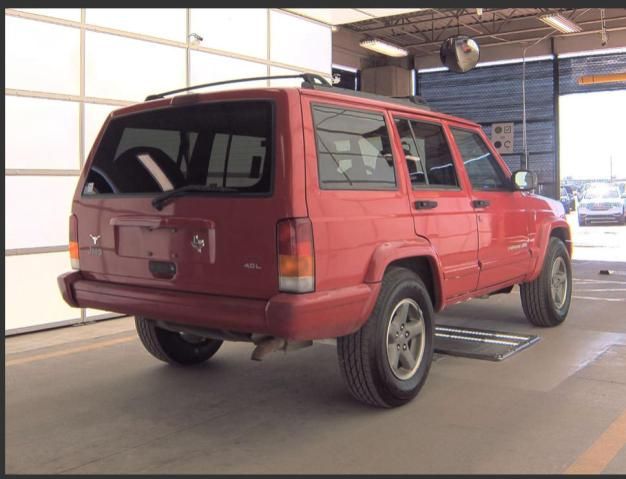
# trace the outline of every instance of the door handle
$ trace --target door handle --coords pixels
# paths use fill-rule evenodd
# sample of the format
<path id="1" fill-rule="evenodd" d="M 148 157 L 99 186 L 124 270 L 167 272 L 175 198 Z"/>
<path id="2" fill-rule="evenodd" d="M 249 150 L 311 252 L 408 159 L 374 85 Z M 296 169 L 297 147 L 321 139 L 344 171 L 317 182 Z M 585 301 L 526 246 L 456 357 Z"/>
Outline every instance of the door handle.
<path id="1" fill-rule="evenodd" d="M 475 208 L 484 208 L 489 206 L 490 205 L 490 201 L 486 200 L 473 200 L 472 202 L 472 206 Z"/>
<path id="2" fill-rule="evenodd" d="M 415 209 L 432 209 L 438 206 L 438 205 L 437 201 L 427 200 L 417 200 L 419 201 L 415 201 L 414 205 Z"/>

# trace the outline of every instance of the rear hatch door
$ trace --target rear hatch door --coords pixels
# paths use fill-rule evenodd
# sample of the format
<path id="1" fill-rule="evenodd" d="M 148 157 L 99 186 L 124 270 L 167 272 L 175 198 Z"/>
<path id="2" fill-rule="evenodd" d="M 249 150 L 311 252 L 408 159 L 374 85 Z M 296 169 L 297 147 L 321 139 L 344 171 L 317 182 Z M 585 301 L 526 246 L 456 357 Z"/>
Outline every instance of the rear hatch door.
<path id="1" fill-rule="evenodd" d="M 74 211 L 78 219 L 81 270 L 86 277 L 119 283 L 150 286 L 192 292 L 266 299 L 277 292 L 276 225 L 279 219 L 289 216 L 289 207 L 283 196 L 275 191 L 276 160 L 275 145 L 276 102 L 268 99 L 219 101 L 166 107 L 116 116 L 110 120 L 91 156 L 74 202 Z M 190 188 L 203 189 L 207 191 L 183 191 L 165 198 L 169 194 Z M 164 201 L 155 207 L 154 200 L 160 196 Z"/>

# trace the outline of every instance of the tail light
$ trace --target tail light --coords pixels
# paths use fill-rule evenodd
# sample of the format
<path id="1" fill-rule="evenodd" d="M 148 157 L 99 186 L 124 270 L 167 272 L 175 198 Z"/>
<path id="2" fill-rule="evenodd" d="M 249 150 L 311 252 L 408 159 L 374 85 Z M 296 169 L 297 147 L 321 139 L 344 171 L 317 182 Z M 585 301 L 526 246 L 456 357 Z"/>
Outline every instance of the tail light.
<path id="1" fill-rule="evenodd" d="M 305 218 L 289 219 L 280 221 L 277 226 L 278 246 L 279 286 L 279 290 L 283 292 L 300 293 L 313 292 L 315 287 L 314 256 L 312 226 L 310 220 Z"/>
<path id="2" fill-rule="evenodd" d="M 72 214 L 69 219 L 69 250 L 71 265 L 72 269 L 79 269 L 79 256 L 78 233 L 78 220 L 76 215 Z"/>

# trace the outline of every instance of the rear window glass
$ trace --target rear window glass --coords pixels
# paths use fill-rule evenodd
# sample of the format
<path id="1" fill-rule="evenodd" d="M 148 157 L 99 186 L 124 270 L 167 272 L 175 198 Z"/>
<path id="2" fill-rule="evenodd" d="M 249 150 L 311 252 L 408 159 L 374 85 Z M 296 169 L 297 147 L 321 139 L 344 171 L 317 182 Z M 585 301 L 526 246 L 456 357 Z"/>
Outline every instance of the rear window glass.
<path id="1" fill-rule="evenodd" d="M 327 106 L 314 105 L 313 112 L 316 134 L 319 179 L 321 188 L 326 189 L 396 189 L 396 178 L 388 131 L 382 114 L 359 111 Z"/>
<path id="2" fill-rule="evenodd" d="M 129 115 L 112 120 L 103 137 L 90 168 L 83 190 L 83 195 L 110 194 L 155 194 L 189 185 L 203 185 L 227 188 L 228 194 L 268 194 L 271 190 L 271 179 L 273 163 L 271 150 L 273 125 L 272 103 L 265 101 L 217 103 L 171 108 Z"/>

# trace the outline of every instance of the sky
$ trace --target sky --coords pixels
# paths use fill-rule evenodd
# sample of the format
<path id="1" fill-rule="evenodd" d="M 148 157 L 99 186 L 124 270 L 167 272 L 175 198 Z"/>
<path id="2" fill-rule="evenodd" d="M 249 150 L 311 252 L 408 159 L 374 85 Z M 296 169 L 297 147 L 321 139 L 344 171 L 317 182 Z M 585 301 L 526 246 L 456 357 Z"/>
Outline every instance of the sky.
<path id="1" fill-rule="evenodd" d="M 561 179 L 569 176 L 575 179 L 609 179 L 611 156 L 613 160 L 613 176 L 617 179 L 626 179 L 626 89 L 616 91 L 573 94 L 561 96 L 559 100 L 560 134 L 560 167 Z"/>

